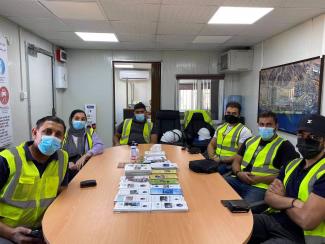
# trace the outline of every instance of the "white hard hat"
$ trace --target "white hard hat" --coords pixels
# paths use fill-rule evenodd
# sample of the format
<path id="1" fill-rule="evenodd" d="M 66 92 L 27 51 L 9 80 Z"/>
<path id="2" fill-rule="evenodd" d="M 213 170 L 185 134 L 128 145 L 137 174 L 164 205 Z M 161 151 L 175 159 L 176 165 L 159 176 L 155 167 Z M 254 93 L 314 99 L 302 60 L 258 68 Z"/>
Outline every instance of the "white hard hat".
<path id="1" fill-rule="evenodd" d="M 181 138 L 182 133 L 181 132 L 180 130 L 174 129 L 175 130 L 165 132 L 161 138 L 162 143 L 163 142 L 170 143 L 178 142 Z"/>
<path id="2" fill-rule="evenodd" d="M 182 132 L 179 130 L 178 129 L 174 129 L 173 132 L 174 132 L 176 137 L 177 137 L 177 141 L 181 140 L 182 136 Z"/>
<path id="3" fill-rule="evenodd" d="M 201 128 L 198 132 L 199 138 L 198 136 L 199 141 L 206 140 L 211 138 L 210 131 L 206 128 Z"/>

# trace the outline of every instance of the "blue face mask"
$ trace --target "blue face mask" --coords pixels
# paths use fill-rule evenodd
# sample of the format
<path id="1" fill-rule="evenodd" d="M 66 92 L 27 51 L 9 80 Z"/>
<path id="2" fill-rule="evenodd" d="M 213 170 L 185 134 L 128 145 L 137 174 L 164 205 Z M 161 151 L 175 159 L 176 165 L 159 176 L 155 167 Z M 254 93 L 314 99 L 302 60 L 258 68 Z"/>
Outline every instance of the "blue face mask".
<path id="1" fill-rule="evenodd" d="M 86 124 L 86 121 L 72 120 L 72 125 L 74 129 L 79 130 L 84 129 Z"/>
<path id="2" fill-rule="evenodd" d="M 264 141 L 268 141 L 269 140 L 273 137 L 275 133 L 275 129 L 271 127 L 259 127 L 258 130 L 259 130 L 259 134 Z"/>
<path id="3" fill-rule="evenodd" d="M 49 136 L 43 135 L 39 144 L 38 143 L 38 148 L 42 154 L 49 156 L 50 156 L 56 152 L 57 150 L 61 148 L 61 140 L 56 137 L 52 136 Z"/>
<path id="4" fill-rule="evenodd" d="M 135 114 L 135 117 L 137 121 L 142 122 L 145 120 L 145 115 L 143 114 Z"/>

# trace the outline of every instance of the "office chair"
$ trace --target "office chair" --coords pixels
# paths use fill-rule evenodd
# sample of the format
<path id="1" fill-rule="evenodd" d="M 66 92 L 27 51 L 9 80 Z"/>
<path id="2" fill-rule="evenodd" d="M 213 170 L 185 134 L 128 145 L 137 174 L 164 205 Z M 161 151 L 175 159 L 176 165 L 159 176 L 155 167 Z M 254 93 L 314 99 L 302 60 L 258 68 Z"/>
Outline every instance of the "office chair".
<path id="1" fill-rule="evenodd" d="M 206 128 L 209 130 L 211 138 L 213 137 L 215 130 L 210 123 L 205 122 L 203 115 L 200 113 L 194 113 L 186 128 L 184 130 L 184 134 L 185 140 L 187 147 L 195 147 L 200 148 L 201 152 L 201 153 L 205 152 L 210 141 L 211 140 L 206 140 L 202 142 L 198 143 L 193 141 L 198 137 L 198 131 L 202 128 Z"/>
<path id="2" fill-rule="evenodd" d="M 158 139 L 159 143 L 162 136 L 165 132 L 170 131 L 176 129 L 181 130 L 180 118 L 180 114 L 179 111 L 171 110 L 161 110 L 156 113 L 156 119 L 158 134 Z M 172 144 L 176 145 L 181 145 L 183 144 L 182 140 L 181 142 L 175 143 Z"/>

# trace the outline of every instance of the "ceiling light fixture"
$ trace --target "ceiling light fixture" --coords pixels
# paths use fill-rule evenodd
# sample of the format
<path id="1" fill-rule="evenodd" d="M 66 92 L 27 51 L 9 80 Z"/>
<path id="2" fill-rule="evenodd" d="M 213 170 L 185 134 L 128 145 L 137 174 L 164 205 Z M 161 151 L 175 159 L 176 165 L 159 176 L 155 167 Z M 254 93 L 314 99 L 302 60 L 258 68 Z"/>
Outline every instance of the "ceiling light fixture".
<path id="1" fill-rule="evenodd" d="M 103 42 L 119 42 L 115 34 L 113 33 L 100 33 L 82 32 L 75 32 L 75 34 L 79 36 L 82 40 L 86 41 Z"/>
<path id="2" fill-rule="evenodd" d="M 273 8 L 269 8 L 249 7 L 220 7 L 212 17 L 209 21 L 208 24 L 252 24 L 273 10 Z"/>

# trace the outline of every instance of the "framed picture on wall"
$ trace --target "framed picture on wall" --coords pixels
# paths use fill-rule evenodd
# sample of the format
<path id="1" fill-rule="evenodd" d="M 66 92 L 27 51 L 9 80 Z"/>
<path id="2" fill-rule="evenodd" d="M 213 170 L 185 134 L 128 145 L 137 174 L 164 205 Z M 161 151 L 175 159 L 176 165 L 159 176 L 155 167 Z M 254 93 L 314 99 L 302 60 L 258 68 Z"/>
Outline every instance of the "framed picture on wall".
<path id="1" fill-rule="evenodd" d="M 296 62 L 263 69 L 260 71 L 259 88 L 259 93 L 258 112 L 266 111 L 270 110 L 277 114 L 279 125 L 279 130 L 294 134 L 296 133 L 299 122 L 302 118 L 308 114 L 319 114 L 320 112 L 321 93 L 323 73 L 323 58 L 317 57 Z"/>

